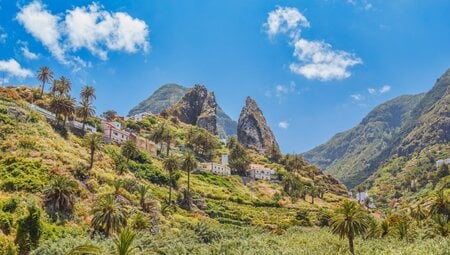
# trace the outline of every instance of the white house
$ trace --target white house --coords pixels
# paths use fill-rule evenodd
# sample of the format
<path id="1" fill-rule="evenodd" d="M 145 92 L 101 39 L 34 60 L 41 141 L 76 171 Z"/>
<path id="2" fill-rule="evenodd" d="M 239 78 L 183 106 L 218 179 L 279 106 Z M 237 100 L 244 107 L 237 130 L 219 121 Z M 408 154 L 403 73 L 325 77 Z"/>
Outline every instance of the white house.
<path id="1" fill-rule="evenodd" d="M 443 160 L 445 159 L 437 160 L 436 163 L 436 168 L 438 168 L 443 165 L 445 164 L 450 165 L 450 158 L 446 158 L 448 159 Z"/>
<path id="2" fill-rule="evenodd" d="M 256 164 L 250 164 L 249 167 L 249 169 L 247 169 L 247 172 L 252 179 L 261 180 L 270 180 L 274 177 L 275 173 L 275 170 L 262 166 L 264 165 Z"/>
<path id="3" fill-rule="evenodd" d="M 106 143 L 110 143 L 115 142 L 119 144 L 120 144 L 130 139 L 130 133 L 121 129 L 121 124 L 118 122 L 112 122 L 102 121 L 103 133 L 103 138 Z"/>
<path id="4" fill-rule="evenodd" d="M 221 158 L 221 163 L 217 163 L 211 162 L 202 163 L 201 166 L 202 170 L 210 172 L 214 174 L 227 176 L 231 175 L 231 170 L 228 165 L 228 155 L 223 154 Z"/>
<path id="5" fill-rule="evenodd" d="M 373 200 L 369 195 L 367 191 L 362 191 L 364 192 L 357 192 L 355 197 L 360 204 L 365 204 L 368 208 L 372 209 L 376 208 L 373 202 Z"/>
<path id="6" fill-rule="evenodd" d="M 139 113 L 129 117 L 125 117 L 125 120 L 132 119 L 136 121 L 137 122 L 138 122 L 142 121 L 144 117 L 151 115 L 154 115 L 150 112 L 141 112 L 143 113 Z"/>

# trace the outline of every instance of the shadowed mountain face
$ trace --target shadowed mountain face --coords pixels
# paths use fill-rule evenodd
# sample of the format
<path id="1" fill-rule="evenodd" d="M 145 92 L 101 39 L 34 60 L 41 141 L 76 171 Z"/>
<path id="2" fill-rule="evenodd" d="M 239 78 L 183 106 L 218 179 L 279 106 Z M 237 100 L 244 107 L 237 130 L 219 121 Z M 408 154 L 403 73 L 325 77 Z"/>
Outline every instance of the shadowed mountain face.
<path id="1" fill-rule="evenodd" d="M 450 120 L 448 107 L 449 101 L 450 69 L 438 80 L 432 90 L 424 94 L 401 96 L 382 104 L 378 106 L 365 117 L 359 125 L 347 131 L 337 134 L 326 143 L 306 152 L 304 156 L 306 160 L 319 166 L 326 171 L 342 181 L 350 188 L 362 183 L 395 155 L 408 156 L 415 152 L 419 152 L 425 148 L 437 144 L 447 144 L 450 139 Z"/>
<path id="2" fill-rule="evenodd" d="M 148 98 L 140 103 L 135 107 L 131 109 L 128 115 L 132 115 L 140 113 L 149 111 L 154 114 L 158 114 L 162 111 L 169 108 L 179 102 L 182 98 L 189 90 L 189 88 L 176 84 L 166 84 L 161 87 L 157 90 Z M 218 104 L 217 107 L 216 113 L 217 117 L 216 119 L 217 123 L 217 132 L 221 138 L 236 135 L 237 125 L 236 121 L 232 120 L 221 108 Z"/>

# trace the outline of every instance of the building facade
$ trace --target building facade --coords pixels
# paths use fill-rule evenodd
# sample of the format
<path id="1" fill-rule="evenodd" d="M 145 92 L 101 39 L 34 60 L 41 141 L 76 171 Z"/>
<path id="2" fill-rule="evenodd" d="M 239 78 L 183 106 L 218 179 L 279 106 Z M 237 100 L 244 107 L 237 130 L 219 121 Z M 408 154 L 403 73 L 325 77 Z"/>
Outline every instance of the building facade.
<path id="1" fill-rule="evenodd" d="M 121 129 L 121 124 L 118 122 L 112 122 L 102 121 L 103 133 L 103 140 L 107 143 L 116 143 L 121 144 L 126 141 L 130 139 L 130 133 Z"/>
<path id="2" fill-rule="evenodd" d="M 256 180 L 272 180 L 275 176 L 275 170 L 262 166 L 264 165 L 256 164 L 251 164 L 250 163 L 249 168 L 247 171 L 249 177 Z"/>
<path id="3" fill-rule="evenodd" d="M 445 164 L 450 165 L 450 158 L 446 158 L 448 159 L 443 160 L 445 159 L 437 160 L 436 163 L 436 168 L 438 168 L 443 165 Z"/>
<path id="4" fill-rule="evenodd" d="M 201 164 L 201 168 L 202 170 L 210 172 L 214 174 L 227 176 L 231 175 L 231 170 L 228 165 L 228 155 L 225 154 L 221 156 L 221 163 L 208 162 L 204 163 Z"/>
<path id="5" fill-rule="evenodd" d="M 157 145 L 153 142 L 147 139 L 140 136 L 134 135 L 135 134 L 130 134 L 129 138 L 134 141 L 136 142 L 137 147 L 141 150 L 146 152 L 152 156 L 156 156 L 157 154 Z"/>

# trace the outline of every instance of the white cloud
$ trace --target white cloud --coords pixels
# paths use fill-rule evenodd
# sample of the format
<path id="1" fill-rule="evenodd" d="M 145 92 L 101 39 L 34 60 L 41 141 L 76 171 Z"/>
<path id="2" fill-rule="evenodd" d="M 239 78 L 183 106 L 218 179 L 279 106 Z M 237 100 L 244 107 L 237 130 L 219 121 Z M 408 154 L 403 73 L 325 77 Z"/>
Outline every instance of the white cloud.
<path id="1" fill-rule="evenodd" d="M 347 3 L 358 8 L 365 10 L 371 10 L 373 8 L 373 4 L 368 0 L 347 0 Z"/>
<path id="2" fill-rule="evenodd" d="M 289 94 L 298 93 L 296 90 L 296 86 L 295 82 L 292 81 L 288 83 L 290 84 L 284 85 L 286 84 L 279 84 L 277 85 L 272 89 L 265 91 L 265 95 L 266 97 L 270 97 L 275 96 L 279 101 L 280 104 L 284 98 L 285 99 Z"/>
<path id="3" fill-rule="evenodd" d="M 382 87 L 378 89 L 372 88 L 368 88 L 368 90 L 369 94 L 374 95 L 383 94 L 389 92 L 391 90 L 391 86 L 389 85 L 383 85 Z"/>
<path id="4" fill-rule="evenodd" d="M 379 93 L 383 94 L 384 93 L 389 92 L 391 89 L 392 88 L 388 85 L 384 85 L 383 87 L 379 89 Z"/>
<path id="5" fill-rule="evenodd" d="M 3 78 L 3 74 L 6 75 L 2 82 L 8 82 L 9 78 L 16 77 L 21 79 L 26 78 L 33 76 L 33 74 L 31 70 L 20 67 L 22 66 L 14 59 L 11 59 L 7 60 L 0 60 L 0 74 L 2 74 L 2 78 Z"/>
<path id="6" fill-rule="evenodd" d="M 278 123 L 278 127 L 284 129 L 288 129 L 290 125 L 287 121 L 282 121 Z"/>
<path id="7" fill-rule="evenodd" d="M 351 98 L 357 101 L 361 101 L 364 100 L 364 96 L 360 94 L 354 94 L 350 95 Z"/>
<path id="8" fill-rule="evenodd" d="M 288 33 L 292 37 L 296 37 L 300 36 L 300 27 L 309 27 L 310 25 L 308 21 L 304 15 L 298 11 L 298 9 L 291 7 L 277 7 L 277 9 L 273 11 L 269 12 L 267 21 L 264 25 L 267 33 L 271 38 L 276 35 L 280 33 Z"/>
<path id="9" fill-rule="evenodd" d="M 123 12 L 111 13 L 102 9 L 102 7 L 94 3 L 86 7 L 78 7 L 68 12 L 65 18 L 66 31 L 70 45 L 75 51 L 81 48 L 86 48 L 93 54 L 104 60 L 107 59 L 107 54 L 109 50 L 118 51 L 124 51 L 130 53 L 134 53 L 142 49 L 145 53 L 149 50 L 149 45 L 147 38 L 149 32 L 146 24 L 143 20 L 136 19 Z"/>
<path id="10" fill-rule="evenodd" d="M 41 2 L 36 0 L 27 5 L 22 7 L 16 17 L 20 24 L 22 24 L 27 31 L 29 33 L 47 47 L 54 57 L 60 62 L 66 65 L 68 62 L 65 57 L 65 53 L 61 46 L 59 41 L 61 37 L 61 29 L 59 23 L 59 17 L 51 14 Z"/>
<path id="11" fill-rule="evenodd" d="M 28 47 L 27 44 L 23 44 L 23 45 L 20 49 L 22 53 L 25 58 L 31 60 L 35 60 L 39 58 L 39 54 L 31 52 Z"/>
<path id="12" fill-rule="evenodd" d="M 322 81 L 339 80 L 352 76 L 348 68 L 362 63 L 362 60 L 354 55 L 345 51 L 332 49 L 331 45 L 323 41 L 308 40 L 300 37 L 302 27 L 309 27 L 310 25 L 306 17 L 295 8 L 289 7 L 277 7 L 276 10 L 269 12 L 267 20 L 264 26 L 269 38 L 279 34 L 287 34 L 290 39 L 290 44 L 294 46 L 294 56 L 299 61 L 290 64 L 290 70 L 294 73 L 302 75 L 308 79 L 317 79 Z"/>
<path id="13" fill-rule="evenodd" d="M 145 53 L 149 51 L 150 46 L 148 40 L 149 29 L 146 23 L 123 12 L 111 12 L 104 10 L 102 6 L 95 3 L 84 7 L 76 7 L 71 10 L 67 10 L 64 14 L 54 15 L 39 0 L 35 0 L 29 4 L 22 7 L 16 17 L 20 24 L 34 37 L 43 44 L 60 63 L 66 64 L 78 68 L 90 65 L 78 57 L 73 56 L 69 53 L 74 53 L 83 48 L 87 49 L 90 53 L 98 57 L 103 60 L 107 60 L 109 51 L 123 51 L 129 53 L 135 53 L 141 50 Z"/>
<path id="14" fill-rule="evenodd" d="M 318 79 L 323 81 L 327 81 L 335 79 L 339 80 L 341 79 L 348 78 L 351 74 L 348 70 L 349 67 L 362 63 L 362 60 L 354 55 L 344 51 L 337 51 L 332 49 L 331 45 L 321 41 L 309 41 L 304 39 L 300 39 L 294 43 L 294 55 L 301 63 L 293 63 L 289 66 L 292 72 L 303 75 L 308 79 Z"/>

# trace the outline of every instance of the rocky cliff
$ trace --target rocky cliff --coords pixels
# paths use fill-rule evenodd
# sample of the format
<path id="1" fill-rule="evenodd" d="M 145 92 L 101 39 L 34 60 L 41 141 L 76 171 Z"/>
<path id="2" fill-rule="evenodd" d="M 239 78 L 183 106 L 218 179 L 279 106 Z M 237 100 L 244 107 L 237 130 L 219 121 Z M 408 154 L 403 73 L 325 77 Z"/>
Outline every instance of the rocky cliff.
<path id="1" fill-rule="evenodd" d="M 154 114 L 158 114 L 162 111 L 174 105 L 181 100 L 184 95 L 189 91 L 189 88 L 180 85 L 174 84 L 167 84 L 162 86 L 158 89 L 148 98 L 141 102 L 131 110 L 130 109 L 129 116 L 136 114 L 144 112 L 151 112 Z M 237 122 L 230 118 L 222 109 L 219 104 L 217 106 L 217 132 L 220 138 L 225 138 L 236 135 L 237 126 Z"/>
<path id="2" fill-rule="evenodd" d="M 264 116 L 262 112 L 256 103 L 251 97 L 247 97 L 245 105 L 241 111 L 238 123 L 237 132 L 239 142 L 245 146 L 256 150 L 262 153 L 274 145 L 278 148 L 278 144 L 272 131 L 268 125 Z"/>
<path id="3" fill-rule="evenodd" d="M 208 91 L 205 86 L 200 85 L 196 85 L 188 91 L 182 98 L 179 102 L 167 109 L 166 111 L 168 115 L 173 116 L 177 118 L 181 121 L 188 124 L 195 125 L 205 129 L 214 134 L 217 134 L 217 103 L 215 97 L 213 93 Z"/>

